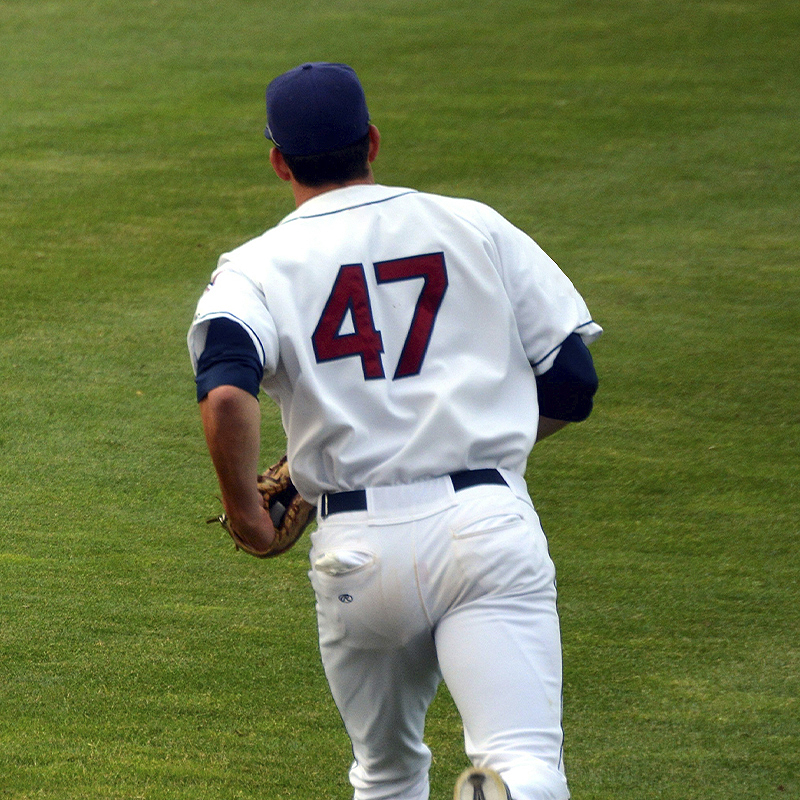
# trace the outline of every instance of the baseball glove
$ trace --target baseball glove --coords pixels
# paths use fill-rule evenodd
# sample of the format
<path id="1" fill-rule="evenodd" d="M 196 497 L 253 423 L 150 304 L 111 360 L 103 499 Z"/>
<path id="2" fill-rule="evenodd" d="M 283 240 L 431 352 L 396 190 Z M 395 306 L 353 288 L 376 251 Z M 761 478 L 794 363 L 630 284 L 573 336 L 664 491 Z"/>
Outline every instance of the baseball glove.
<path id="1" fill-rule="evenodd" d="M 218 522 L 231 537 L 237 549 L 259 558 L 269 558 L 277 556 L 287 551 L 299 540 L 307 526 L 313 521 L 316 515 L 316 506 L 303 499 L 297 491 L 290 478 L 287 457 L 283 456 L 280 460 L 257 478 L 258 487 L 263 499 L 264 506 L 269 512 L 275 527 L 276 536 L 269 548 L 265 550 L 258 550 L 243 540 L 234 529 L 225 513 L 208 520 L 209 524 Z"/>

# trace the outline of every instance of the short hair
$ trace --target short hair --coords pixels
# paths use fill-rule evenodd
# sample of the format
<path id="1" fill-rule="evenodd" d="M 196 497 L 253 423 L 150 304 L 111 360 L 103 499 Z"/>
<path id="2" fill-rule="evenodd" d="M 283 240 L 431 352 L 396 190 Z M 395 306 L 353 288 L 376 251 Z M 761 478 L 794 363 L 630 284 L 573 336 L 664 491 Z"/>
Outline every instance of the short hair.
<path id="1" fill-rule="evenodd" d="M 343 184 L 353 180 L 365 178 L 369 175 L 369 133 L 352 144 L 337 150 L 315 155 L 296 155 L 282 154 L 285 162 L 297 182 L 308 187 L 317 187 L 329 184 Z"/>

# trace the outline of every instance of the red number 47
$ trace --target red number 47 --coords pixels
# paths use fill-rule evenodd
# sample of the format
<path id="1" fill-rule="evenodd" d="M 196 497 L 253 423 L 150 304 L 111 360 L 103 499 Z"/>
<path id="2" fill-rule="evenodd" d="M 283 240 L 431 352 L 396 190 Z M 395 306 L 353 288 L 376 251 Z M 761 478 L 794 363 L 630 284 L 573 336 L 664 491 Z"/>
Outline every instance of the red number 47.
<path id="1" fill-rule="evenodd" d="M 354 356 L 360 357 L 365 379 L 380 379 L 385 377 L 382 355 L 384 351 L 382 335 L 375 327 L 368 287 L 363 265 L 353 264 L 341 266 L 312 338 L 315 356 L 318 363 Z M 422 278 L 423 284 L 393 379 L 413 376 L 420 372 L 438 312 L 448 285 L 446 267 L 443 253 L 435 253 L 379 262 L 373 266 L 378 284 Z M 343 327 L 349 314 L 352 324 L 352 332 L 342 333 Z"/>

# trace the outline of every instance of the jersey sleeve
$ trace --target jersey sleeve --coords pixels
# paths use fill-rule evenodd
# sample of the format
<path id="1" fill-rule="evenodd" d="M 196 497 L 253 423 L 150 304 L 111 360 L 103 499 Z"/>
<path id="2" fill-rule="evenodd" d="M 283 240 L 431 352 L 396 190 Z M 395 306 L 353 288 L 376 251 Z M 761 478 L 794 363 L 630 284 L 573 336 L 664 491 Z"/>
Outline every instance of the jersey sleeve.
<path id="1" fill-rule="evenodd" d="M 264 293 L 260 286 L 247 275 L 227 263 L 223 257 L 217 270 L 213 273 L 211 282 L 206 288 L 198 303 L 195 315 L 187 336 L 188 347 L 193 370 L 197 374 L 198 359 L 205 348 L 208 325 L 212 319 L 223 317 L 236 322 L 246 330 L 252 341 L 265 374 L 273 374 L 278 365 L 278 336 L 274 321 L 269 312 Z"/>
<path id="2" fill-rule="evenodd" d="M 220 386 L 231 385 L 246 391 L 258 399 L 263 370 L 258 354 L 249 333 L 238 323 L 224 317 L 215 317 L 208 322 L 205 348 L 198 360 L 196 374 L 197 397 L 198 402 L 204 399 L 210 391 Z"/>
<path id="3" fill-rule="evenodd" d="M 602 329 L 593 319 L 583 298 L 566 275 L 532 238 L 490 208 L 484 207 L 483 212 L 491 231 L 491 240 L 496 250 L 496 259 L 502 280 L 513 308 L 521 341 L 528 359 L 538 376 L 551 368 L 562 343 L 572 333 L 578 333 L 587 346 L 602 334 Z"/>
<path id="4" fill-rule="evenodd" d="M 571 333 L 562 344 L 550 370 L 536 376 L 539 413 L 544 417 L 571 422 L 583 421 L 590 415 L 593 405 L 593 398 L 598 388 L 599 383 L 591 354 L 578 333 Z"/>

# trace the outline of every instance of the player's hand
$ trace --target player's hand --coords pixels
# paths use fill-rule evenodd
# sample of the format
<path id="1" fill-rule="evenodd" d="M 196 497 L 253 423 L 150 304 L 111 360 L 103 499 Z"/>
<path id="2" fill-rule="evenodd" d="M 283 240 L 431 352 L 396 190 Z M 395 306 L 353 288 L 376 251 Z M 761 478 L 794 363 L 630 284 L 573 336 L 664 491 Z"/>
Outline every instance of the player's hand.
<path id="1" fill-rule="evenodd" d="M 226 505 L 225 510 L 229 523 L 243 542 L 256 551 L 265 552 L 269 550 L 275 538 L 275 528 L 268 512 L 262 503 L 260 494 L 256 493 L 253 503 L 249 503 L 245 506 L 236 506 L 231 503 Z"/>

